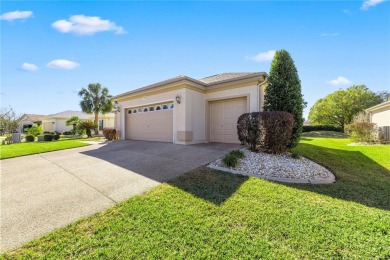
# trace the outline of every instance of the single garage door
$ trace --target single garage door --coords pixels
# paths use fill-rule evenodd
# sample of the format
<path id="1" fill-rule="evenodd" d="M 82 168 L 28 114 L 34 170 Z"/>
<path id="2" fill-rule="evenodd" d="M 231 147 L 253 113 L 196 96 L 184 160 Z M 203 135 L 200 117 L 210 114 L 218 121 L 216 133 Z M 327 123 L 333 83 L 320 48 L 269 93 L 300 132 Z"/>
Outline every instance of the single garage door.
<path id="1" fill-rule="evenodd" d="M 173 142 L 173 110 L 174 106 L 172 102 L 167 104 L 161 104 L 152 106 L 142 107 L 133 108 L 126 111 L 126 139 L 154 141 L 169 142 Z"/>
<path id="2" fill-rule="evenodd" d="M 211 102 L 210 105 L 210 142 L 235 143 L 240 143 L 238 139 L 237 132 L 237 123 L 238 117 L 242 114 L 247 112 L 247 102 L 246 98 L 240 98 L 238 99 L 233 99 Z"/>

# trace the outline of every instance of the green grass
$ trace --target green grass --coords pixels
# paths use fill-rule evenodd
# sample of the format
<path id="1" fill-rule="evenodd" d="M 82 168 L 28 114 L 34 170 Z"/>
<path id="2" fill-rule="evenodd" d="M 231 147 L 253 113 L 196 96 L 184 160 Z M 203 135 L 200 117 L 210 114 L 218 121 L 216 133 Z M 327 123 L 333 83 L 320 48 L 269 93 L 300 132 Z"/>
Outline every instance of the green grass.
<path id="1" fill-rule="evenodd" d="M 197 259 L 201 258 L 244 259 L 390 259 L 390 146 L 346 146 L 351 140 L 338 138 L 319 138 L 305 137 L 295 151 L 302 155 L 319 162 L 333 171 L 337 178 L 337 183 L 329 185 L 290 185 L 267 181 L 262 179 L 224 173 L 203 167 L 157 187 L 145 195 L 133 197 L 112 208 L 94 215 L 29 243 L 18 249 L 3 256 L 3 258 L 43 258 L 48 259 L 79 258 L 172 259 Z"/>
<path id="2" fill-rule="evenodd" d="M 98 138 L 91 138 L 89 139 L 74 139 L 62 140 L 47 142 L 41 142 L 21 143 L 6 145 L 0 145 L 0 159 L 4 159 L 17 157 L 22 156 L 35 154 L 60 150 L 79 147 L 89 145 L 81 141 L 94 140 Z"/>

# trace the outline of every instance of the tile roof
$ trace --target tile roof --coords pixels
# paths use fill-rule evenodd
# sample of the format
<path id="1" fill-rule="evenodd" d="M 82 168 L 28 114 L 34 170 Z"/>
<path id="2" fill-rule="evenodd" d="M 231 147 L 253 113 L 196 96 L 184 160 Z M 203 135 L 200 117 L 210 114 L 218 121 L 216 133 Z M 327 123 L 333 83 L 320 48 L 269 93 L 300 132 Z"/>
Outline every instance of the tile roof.
<path id="1" fill-rule="evenodd" d="M 76 116 L 80 118 L 81 119 L 90 119 L 94 117 L 94 115 L 92 114 L 87 114 L 81 111 L 77 111 L 67 110 L 68 111 L 59 112 L 61 113 L 51 114 L 44 117 L 45 118 L 71 118 L 72 116 Z M 99 117 L 105 116 L 106 117 L 113 117 L 114 115 L 113 113 L 109 113 L 104 115 L 100 114 L 99 113 Z"/>
<path id="2" fill-rule="evenodd" d="M 168 79 L 139 88 L 114 96 L 113 99 L 119 98 L 127 95 L 139 92 L 150 89 L 156 88 L 160 86 L 164 86 L 164 85 L 182 80 L 188 80 L 198 84 L 204 87 L 212 86 L 212 85 L 220 83 L 227 81 L 240 80 L 238 79 L 254 76 L 264 76 L 268 75 L 264 72 L 239 72 L 237 73 L 226 73 L 218 74 L 200 79 L 196 79 L 183 75 L 176 76 Z"/>
<path id="3" fill-rule="evenodd" d="M 211 84 L 227 80 L 229 80 L 246 76 L 253 74 L 258 74 L 258 72 L 239 72 L 237 73 L 226 73 L 218 74 L 206 77 L 198 80 L 206 84 Z"/>

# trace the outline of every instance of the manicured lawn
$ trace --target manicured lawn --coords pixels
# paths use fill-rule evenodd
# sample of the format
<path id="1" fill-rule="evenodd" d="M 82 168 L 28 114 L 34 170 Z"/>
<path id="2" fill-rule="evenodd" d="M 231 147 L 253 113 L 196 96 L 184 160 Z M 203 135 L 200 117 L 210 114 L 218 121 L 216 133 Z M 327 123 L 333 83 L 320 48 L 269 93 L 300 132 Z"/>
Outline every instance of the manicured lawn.
<path id="1" fill-rule="evenodd" d="M 343 138 L 314 138 L 306 136 L 301 142 L 296 151 L 321 163 L 333 171 L 338 179 L 337 183 L 330 185 L 290 185 L 272 182 L 252 177 L 233 175 L 208 169 L 204 167 L 191 172 L 168 183 L 162 184 L 143 196 L 136 196 L 112 208 L 97 214 L 31 242 L 18 249 L 2 256 L 6 258 L 49 258 L 53 259 L 74 258 L 100 258 L 111 259 L 115 258 L 184 259 L 214 258 L 239 259 L 337 259 L 341 258 L 350 259 L 390 259 L 390 146 L 345 146 L 351 141 Z"/>
<path id="2" fill-rule="evenodd" d="M 3 159 L 16 157 L 35 154 L 53 151 L 66 149 L 80 147 L 89 145 L 81 141 L 94 140 L 97 138 L 92 138 L 90 139 L 78 139 L 62 140 L 47 142 L 42 142 L 22 143 L 7 145 L 0 145 L 0 159 Z"/>

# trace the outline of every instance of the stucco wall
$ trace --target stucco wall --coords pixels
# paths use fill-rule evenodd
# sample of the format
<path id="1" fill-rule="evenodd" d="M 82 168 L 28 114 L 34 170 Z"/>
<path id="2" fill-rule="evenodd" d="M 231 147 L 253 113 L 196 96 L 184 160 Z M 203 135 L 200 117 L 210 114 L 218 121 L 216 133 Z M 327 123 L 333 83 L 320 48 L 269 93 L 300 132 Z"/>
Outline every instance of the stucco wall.
<path id="1" fill-rule="evenodd" d="M 379 127 L 384 126 L 390 126 L 390 107 L 384 107 L 386 108 L 379 109 L 374 112 L 371 112 L 371 117 L 372 123 L 376 123 Z"/>

